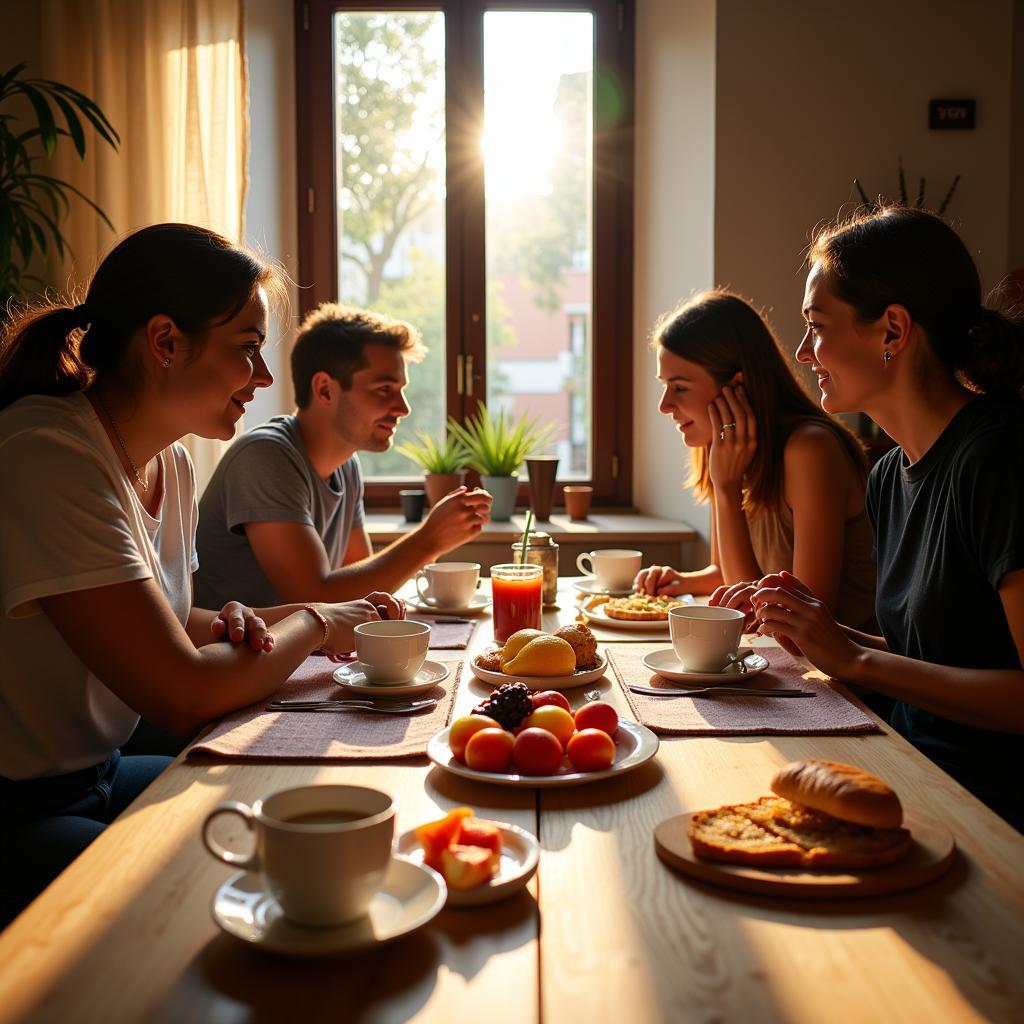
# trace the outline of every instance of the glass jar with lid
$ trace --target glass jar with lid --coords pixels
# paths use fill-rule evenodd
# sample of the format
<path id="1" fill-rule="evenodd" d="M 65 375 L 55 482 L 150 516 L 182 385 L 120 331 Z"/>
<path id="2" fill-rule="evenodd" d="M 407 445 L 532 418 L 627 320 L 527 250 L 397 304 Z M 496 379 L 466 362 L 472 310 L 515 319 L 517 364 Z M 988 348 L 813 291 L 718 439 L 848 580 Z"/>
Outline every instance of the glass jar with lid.
<path id="1" fill-rule="evenodd" d="M 542 602 L 546 605 L 554 605 L 557 600 L 558 574 L 558 545 L 548 533 L 540 531 L 530 533 L 526 551 L 525 563 L 541 565 L 543 572 Z M 522 534 L 512 545 L 513 564 L 520 564 L 522 560 Z"/>

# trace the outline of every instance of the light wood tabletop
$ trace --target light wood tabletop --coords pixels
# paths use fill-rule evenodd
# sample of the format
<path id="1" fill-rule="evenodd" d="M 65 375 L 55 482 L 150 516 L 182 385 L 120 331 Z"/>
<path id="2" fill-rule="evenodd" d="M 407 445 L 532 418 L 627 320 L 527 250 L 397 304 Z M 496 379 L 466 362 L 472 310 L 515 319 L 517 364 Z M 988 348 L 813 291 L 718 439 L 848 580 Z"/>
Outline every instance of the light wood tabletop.
<path id="1" fill-rule="evenodd" d="M 0 936 L 0 1021 L 454 1021 L 483 1018 L 497 1022 L 631 1021 L 1020 1021 L 1024 1011 L 1024 838 L 889 730 L 872 736 L 664 738 L 654 761 L 618 778 L 566 789 L 512 789 L 456 778 L 422 759 L 364 764 L 174 764 Z M 272 957 L 220 933 L 210 916 L 210 897 L 231 871 L 205 853 L 198 834 L 205 815 L 224 798 L 248 801 L 278 789 L 310 782 L 344 782 L 376 786 L 397 795 L 399 833 L 461 803 L 540 836 L 541 865 L 528 891 L 490 907 L 444 911 L 422 930 L 395 943 L 345 959 L 303 962 Z M 948 875 L 918 890 L 863 901 L 797 902 L 742 894 L 691 880 L 661 863 L 651 837 L 658 822 L 688 810 L 750 800 L 764 793 L 777 765 L 804 755 L 833 758 L 876 771 L 894 786 L 907 809 L 942 822 L 955 834 L 959 856 Z M 454 715 L 467 711 L 489 690 L 464 672 Z M 560 611 L 544 613 L 548 630 L 574 617 L 569 588 Z M 485 616 L 468 654 L 490 641 L 490 620 Z M 598 684 L 625 715 L 627 707 L 613 681 Z"/>

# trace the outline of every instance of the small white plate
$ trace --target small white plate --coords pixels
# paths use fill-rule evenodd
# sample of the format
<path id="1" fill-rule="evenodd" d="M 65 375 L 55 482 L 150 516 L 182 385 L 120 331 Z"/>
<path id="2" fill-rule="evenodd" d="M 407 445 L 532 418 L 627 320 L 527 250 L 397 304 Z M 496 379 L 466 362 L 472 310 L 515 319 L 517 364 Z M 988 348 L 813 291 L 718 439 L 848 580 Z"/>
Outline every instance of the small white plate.
<path id="1" fill-rule="evenodd" d="M 734 684 L 765 671 L 769 666 L 768 659 L 755 652 L 748 653 L 742 658 L 747 671 L 741 671 L 739 664 L 734 662 L 719 672 L 707 673 L 684 671 L 673 648 L 650 653 L 643 658 L 643 665 L 653 672 L 669 680 L 682 682 Z"/>
<path id="2" fill-rule="evenodd" d="M 251 945 L 272 952 L 295 957 L 320 957 L 345 955 L 392 941 L 417 929 L 432 919 L 443 907 L 448 889 L 440 875 L 422 865 L 395 856 L 391 861 L 382 889 L 375 895 L 365 916 L 351 924 L 335 928 L 303 927 L 287 920 L 277 902 L 264 890 L 260 876 L 253 873 L 234 874 L 217 889 L 211 905 L 212 918 L 223 931 Z"/>
<path id="3" fill-rule="evenodd" d="M 434 735 L 428 743 L 427 756 L 439 767 L 452 773 L 469 779 L 520 788 L 553 788 L 584 784 L 623 774 L 638 767 L 653 758 L 659 747 L 659 737 L 648 728 L 630 720 L 620 719 L 618 731 L 615 738 L 616 750 L 615 761 L 609 769 L 579 773 L 564 757 L 562 767 L 556 775 L 536 776 L 514 773 L 493 773 L 474 770 L 455 759 L 448 744 L 450 726 Z"/>
<path id="4" fill-rule="evenodd" d="M 572 587 L 583 594 L 592 595 L 627 596 L 633 592 L 632 587 L 624 589 L 609 589 L 601 587 L 599 583 L 593 578 L 584 577 L 583 579 L 572 581 Z"/>
<path id="5" fill-rule="evenodd" d="M 613 618 L 606 613 L 604 603 L 592 609 L 588 609 L 584 606 L 581 610 L 584 617 L 603 627 L 638 632 L 663 632 L 667 634 L 669 630 L 668 619 L 646 620 L 630 620 Z M 693 604 L 693 598 L 689 595 L 684 595 L 680 598 L 687 604 Z"/>
<path id="6" fill-rule="evenodd" d="M 523 889 L 536 871 L 539 860 L 539 843 L 533 835 L 514 825 L 490 821 L 501 832 L 502 848 L 498 873 L 489 883 L 467 890 L 448 888 L 447 905 L 454 907 L 476 906 L 496 902 L 512 896 Z M 399 837 L 395 852 L 417 864 L 422 864 L 424 851 L 413 829 Z"/>
<path id="7" fill-rule="evenodd" d="M 350 693 L 362 696 L 383 697 L 411 696 L 427 692 L 450 675 L 450 666 L 440 662 L 425 660 L 420 670 L 410 682 L 396 684 L 376 682 L 368 680 L 361 662 L 355 662 L 340 666 L 332 673 L 336 683 Z"/>
<path id="8" fill-rule="evenodd" d="M 564 690 L 593 682 L 602 677 L 607 670 L 607 660 L 599 650 L 598 655 L 599 663 L 596 668 L 577 672 L 567 676 L 547 677 L 512 675 L 481 668 L 476 664 L 475 659 L 470 659 L 470 667 L 474 675 L 483 682 L 496 687 L 513 682 L 522 682 L 532 691 L 555 690 Z"/>
<path id="9" fill-rule="evenodd" d="M 479 614 L 491 604 L 491 597 L 486 594 L 475 594 L 467 606 L 443 606 L 427 604 L 420 599 L 418 595 L 403 598 L 407 607 L 416 611 L 444 615 L 455 615 L 462 616 Z"/>

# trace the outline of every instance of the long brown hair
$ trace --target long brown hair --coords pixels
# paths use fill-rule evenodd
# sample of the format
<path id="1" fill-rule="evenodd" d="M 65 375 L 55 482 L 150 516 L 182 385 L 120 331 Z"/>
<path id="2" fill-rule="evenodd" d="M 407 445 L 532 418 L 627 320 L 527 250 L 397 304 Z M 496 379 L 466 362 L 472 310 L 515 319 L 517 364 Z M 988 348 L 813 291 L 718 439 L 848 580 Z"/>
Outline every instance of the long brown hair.
<path id="1" fill-rule="evenodd" d="M 975 390 L 1004 397 L 1020 397 L 1024 388 L 1024 317 L 990 308 L 982 304 L 980 277 L 969 251 L 955 231 L 936 215 L 924 210 L 896 206 L 858 215 L 823 229 L 814 237 L 808 256 L 808 266 L 820 265 L 835 295 L 852 307 L 862 322 L 875 322 L 890 304 L 903 305 L 923 328 L 932 351 L 960 379 Z"/>
<path id="2" fill-rule="evenodd" d="M 154 315 L 165 314 L 199 346 L 206 330 L 235 316 L 261 285 L 278 304 L 286 299 L 285 276 L 275 265 L 210 230 L 192 225 L 168 223 L 146 227 L 127 236 L 106 256 L 91 279 L 84 302 L 76 306 L 47 301 L 11 313 L 0 337 L 0 410 L 28 394 L 61 395 L 87 388 L 96 375 L 123 370 L 132 335 Z"/>
<path id="3" fill-rule="evenodd" d="M 661 316 L 652 331 L 652 347 L 663 346 L 672 353 L 705 369 L 719 385 L 726 385 L 738 371 L 742 373 L 743 386 L 756 420 L 758 444 L 744 481 L 744 508 L 771 509 L 778 507 L 782 496 L 785 445 L 794 428 L 807 423 L 819 424 L 833 432 L 847 452 L 862 480 L 867 476 L 867 464 L 862 447 L 854 435 L 812 401 L 788 365 L 776 337 L 762 316 L 744 298 L 721 288 L 704 291 Z M 688 483 L 701 500 L 707 500 L 712 492 L 707 448 L 694 449 Z"/>

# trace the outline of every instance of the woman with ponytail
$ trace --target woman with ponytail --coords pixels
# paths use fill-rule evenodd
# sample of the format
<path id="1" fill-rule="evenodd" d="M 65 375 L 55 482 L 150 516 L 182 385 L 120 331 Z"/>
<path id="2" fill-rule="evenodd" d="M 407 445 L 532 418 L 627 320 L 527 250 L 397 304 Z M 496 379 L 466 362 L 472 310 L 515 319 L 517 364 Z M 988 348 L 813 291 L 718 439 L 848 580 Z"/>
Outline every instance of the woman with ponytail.
<path id="1" fill-rule="evenodd" d="M 228 440 L 255 390 L 273 382 L 262 355 L 270 300 L 283 291 L 277 270 L 212 232 L 188 225 L 164 224 L 137 231 L 118 244 L 98 268 L 80 305 L 44 305 L 12 316 L 0 336 L 0 478 L 6 481 L 4 515 L 0 519 L 0 791 L 0 926 L 23 907 L 167 766 L 168 758 L 119 756 L 141 715 L 180 734 L 272 694 L 312 650 L 351 650 L 355 624 L 385 615 L 401 617 L 402 604 L 385 593 L 343 604 L 251 610 L 233 601 L 218 611 L 193 608 L 190 577 L 195 569 L 196 496 L 191 462 L 178 440 L 187 433 Z"/>
<path id="2" fill-rule="evenodd" d="M 865 411 L 898 443 L 871 472 L 866 503 L 875 529 L 878 576 L 876 611 L 882 636 L 867 635 L 838 625 L 821 601 L 789 573 L 769 576 L 755 586 L 719 591 L 714 600 L 741 607 L 749 600 L 761 629 L 827 673 L 896 698 L 891 724 L 983 801 L 1024 831 L 1024 804 L 1019 778 L 1024 713 L 1024 320 L 983 306 L 978 272 L 964 243 L 941 219 L 923 211 L 894 207 L 822 231 L 812 243 L 804 302 L 807 332 L 797 354 L 818 376 L 823 408 L 832 412 Z"/>

